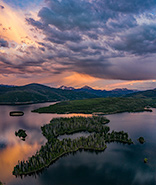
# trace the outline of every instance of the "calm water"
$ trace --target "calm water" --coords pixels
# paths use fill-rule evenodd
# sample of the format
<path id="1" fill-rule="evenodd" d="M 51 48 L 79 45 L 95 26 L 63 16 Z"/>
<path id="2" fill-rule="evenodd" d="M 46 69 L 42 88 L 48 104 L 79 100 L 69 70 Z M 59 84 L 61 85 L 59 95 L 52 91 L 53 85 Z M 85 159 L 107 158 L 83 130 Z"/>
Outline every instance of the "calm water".
<path id="1" fill-rule="evenodd" d="M 109 127 L 113 130 L 119 131 L 122 130 L 127 131 L 135 143 L 136 144 L 130 146 L 121 144 L 113 143 L 107 145 L 107 149 L 103 152 L 97 153 L 80 151 L 63 157 L 56 162 L 37 176 L 29 176 L 22 178 L 16 178 L 11 175 L 14 166 L 20 160 L 26 159 L 40 149 L 40 146 L 46 142 L 45 138 L 41 135 L 40 126 L 41 126 L 49 122 L 52 118 L 60 116 L 72 116 L 74 115 L 41 114 L 31 113 L 31 110 L 43 106 L 49 105 L 51 103 L 46 103 L 42 104 L 17 106 L 0 106 L 0 180 L 8 185 L 83 185 L 156 185 L 156 109 L 153 109 L 152 113 L 148 112 L 140 113 L 125 113 L 106 116 L 110 119 Z M 18 138 L 13 133 L 20 128 L 26 129 L 28 136 L 25 143 Z M 20 117 L 10 117 L 9 112 L 13 110 L 20 110 L 25 112 L 24 116 Z M 142 145 L 137 142 L 137 138 L 141 136 L 145 137 L 146 143 Z M 72 136 L 72 138 L 81 136 L 82 135 L 88 135 L 88 133 L 83 133 Z M 149 164 L 144 164 L 143 160 L 146 156 L 149 160 Z"/>

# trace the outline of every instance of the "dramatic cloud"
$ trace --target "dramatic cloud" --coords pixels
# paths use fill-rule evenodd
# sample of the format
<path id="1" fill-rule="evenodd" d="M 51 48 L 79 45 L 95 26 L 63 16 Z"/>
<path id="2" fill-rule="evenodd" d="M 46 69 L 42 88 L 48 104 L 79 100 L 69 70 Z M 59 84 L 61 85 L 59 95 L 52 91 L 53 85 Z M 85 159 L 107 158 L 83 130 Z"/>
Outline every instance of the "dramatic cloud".
<path id="1" fill-rule="evenodd" d="M 20 38 L 19 44 L 13 53 L 8 53 L 0 58 L 0 59 L 4 66 L 4 73 L 12 73 L 27 74 L 31 73 L 50 74 L 61 74 L 74 72 L 100 79 L 131 80 L 143 80 L 156 79 L 156 64 L 155 60 L 156 54 L 156 0 L 133 0 L 129 1 L 125 0 L 82 0 L 78 1 L 74 0 L 45 0 L 44 3 L 36 15 L 31 12 L 27 13 L 25 20 L 21 21 L 21 25 L 25 21 L 29 30 L 31 38 L 26 35 Z M 0 40 L 0 47 L 8 47 L 7 43 L 4 44 L 5 39 L 4 38 Z"/>
<path id="2" fill-rule="evenodd" d="M 153 8 L 156 4 L 155 0 L 143 0 L 145 1 L 139 0 L 133 0 L 129 1 L 125 0 L 117 0 L 119 1 L 113 0 L 103 0 L 105 1 L 98 0 L 99 4 L 100 6 L 101 4 L 101 7 L 110 9 L 111 10 L 115 12 L 124 13 L 128 14 L 129 13 L 137 13 L 135 14 L 141 13 L 145 11 L 149 11 L 148 10 Z M 96 0 L 95 1 L 96 3 Z"/>

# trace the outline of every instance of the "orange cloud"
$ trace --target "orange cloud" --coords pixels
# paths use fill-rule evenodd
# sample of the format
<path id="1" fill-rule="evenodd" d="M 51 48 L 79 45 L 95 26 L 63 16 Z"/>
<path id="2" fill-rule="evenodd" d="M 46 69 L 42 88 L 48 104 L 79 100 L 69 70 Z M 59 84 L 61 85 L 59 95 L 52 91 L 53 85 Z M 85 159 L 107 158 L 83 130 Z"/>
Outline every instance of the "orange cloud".
<path id="1" fill-rule="evenodd" d="M 68 76 L 64 77 L 63 82 L 64 85 L 78 87 L 82 86 L 87 84 L 88 85 L 93 83 L 97 81 L 98 79 L 99 78 L 92 77 L 88 75 L 84 74 L 81 74 L 79 73 L 74 72 L 69 74 L 68 72 Z"/>
<path id="2" fill-rule="evenodd" d="M 106 89 L 120 88 L 122 88 L 128 86 L 132 86 L 132 89 L 134 85 L 135 87 L 135 84 L 141 83 L 145 83 L 146 81 L 137 80 L 135 81 L 126 81 L 118 83 L 117 83 L 106 85 Z"/>
<path id="3" fill-rule="evenodd" d="M 97 83 L 95 82 L 99 79 L 89 76 L 90 75 L 81 74 L 73 72 L 71 73 L 67 72 L 61 73 L 63 74 L 54 75 L 49 72 L 50 73 L 33 74 L 24 74 L 22 78 L 22 75 L 11 74 L 5 75 L 0 74 L 0 79 L 1 83 L 6 84 L 22 85 L 30 83 L 35 83 L 48 84 L 54 86 L 66 85 L 67 86 L 80 87 L 84 85 L 90 85 L 93 87 L 94 87 L 93 83 Z"/>

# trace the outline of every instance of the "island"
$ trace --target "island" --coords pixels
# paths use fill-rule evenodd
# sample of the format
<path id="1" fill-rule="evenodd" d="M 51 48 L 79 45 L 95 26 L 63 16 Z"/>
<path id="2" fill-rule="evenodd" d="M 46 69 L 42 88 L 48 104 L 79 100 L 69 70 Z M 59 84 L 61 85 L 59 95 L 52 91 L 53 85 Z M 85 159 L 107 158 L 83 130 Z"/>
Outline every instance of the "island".
<path id="1" fill-rule="evenodd" d="M 29 158 L 25 161 L 19 161 L 17 165 L 14 167 L 13 174 L 14 176 L 26 175 L 38 172 L 48 166 L 52 163 L 57 160 L 61 157 L 72 152 L 75 152 L 81 149 L 85 150 L 100 151 L 104 151 L 107 147 L 106 143 L 114 142 L 118 142 L 128 144 L 133 144 L 132 140 L 128 136 L 128 134 L 123 131 L 118 132 L 114 131 L 110 132 L 110 128 L 105 124 L 109 123 L 109 120 L 103 116 L 98 116 L 86 117 L 78 116 L 80 117 L 62 118 L 53 118 L 50 123 L 45 125 L 41 127 L 42 133 L 47 139 L 47 143 L 43 146 L 42 145 L 40 150 L 36 152 L 36 154 Z M 91 133 L 88 137 L 81 137 L 74 139 L 69 139 L 65 138 L 59 141 L 58 136 L 66 134 L 71 134 L 81 132 L 84 131 Z"/>
<path id="2" fill-rule="evenodd" d="M 153 100 L 137 98 L 129 97 L 122 97 L 114 98 L 110 97 L 112 98 L 101 98 L 89 99 L 81 100 L 65 101 L 54 104 L 47 107 L 42 107 L 38 109 L 34 110 L 32 110 L 32 112 L 41 113 L 55 113 L 59 114 L 72 113 L 80 113 L 98 115 L 102 115 L 119 113 L 126 112 L 141 112 L 146 111 L 150 112 L 148 108 L 147 110 L 147 106 L 149 103 L 150 105 Z"/>
<path id="3" fill-rule="evenodd" d="M 138 140 L 142 145 L 145 141 L 143 137 L 139 137 Z"/>
<path id="4" fill-rule="evenodd" d="M 10 114 L 10 116 L 23 116 L 24 114 L 24 112 L 20 111 L 11 111 Z"/>
<path id="5" fill-rule="evenodd" d="M 20 139 L 21 137 L 21 140 L 25 141 L 25 139 L 27 136 L 26 131 L 22 129 L 19 129 L 17 133 L 17 131 L 15 131 L 15 135 L 19 137 Z"/>

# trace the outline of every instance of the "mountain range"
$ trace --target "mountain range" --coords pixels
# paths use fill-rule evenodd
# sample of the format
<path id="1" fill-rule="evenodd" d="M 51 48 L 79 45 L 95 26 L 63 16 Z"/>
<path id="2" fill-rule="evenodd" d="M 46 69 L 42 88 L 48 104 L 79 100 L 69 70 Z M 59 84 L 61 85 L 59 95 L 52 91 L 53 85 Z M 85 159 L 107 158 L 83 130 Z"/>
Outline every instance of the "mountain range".
<path id="1" fill-rule="evenodd" d="M 92 98 L 109 97 L 124 97 L 145 98 L 156 98 L 156 89 L 152 90 L 143 91 L 131 90 L 125 88 L 123 89 L 115 89 L 110 91 L 94 89 L 88 86 L 86 86 L 77 89 L 72 87 L 61 86 L 60 88 L 54 88 L 47 86 L 39 84 L 33 83 L 34 84 L 30 84 L 23 86 L 16 86 L 0 85 L 0 104 L 24 104 L 33 103 L 50 102 L 54 102 L 68 100 L 88 99 Z"/>
<path id="2" fill-rule="evenodd" d="M 68 90 L 65 91 L 61 89 L 56 88 L 52 88 L 44 85 L 38 84 L 32 83 L 34 84 L 30 84 L 23 86 L 0 86 L 0 104 L 21 104 L 34 103 L 49 102 L 53 102 L 67 100 L 85 99 L 88 98 L 97 98 L 97 96 L 90 93 L 84 92 L 75 92 Z"/>
<path id="3" fill-rule="evenodd" d="M 65 90 L 69 90 L 77 92 L 85 92 L 95 95 L 99 97 L 117 97 L 122 96 L 124 95 L 134 93 L 139 91 L 137 90 L 130 90 L 125 88 L 119 89 L 109 90 L 111 91 L 104 90 L 100 90 L 94 89 L 86 85 L 81 88 L 77 88 L 77 89 L 72 87 L 68 87 L 63 85 L 64 86 L 59 87 L 59 89 Z"/>

